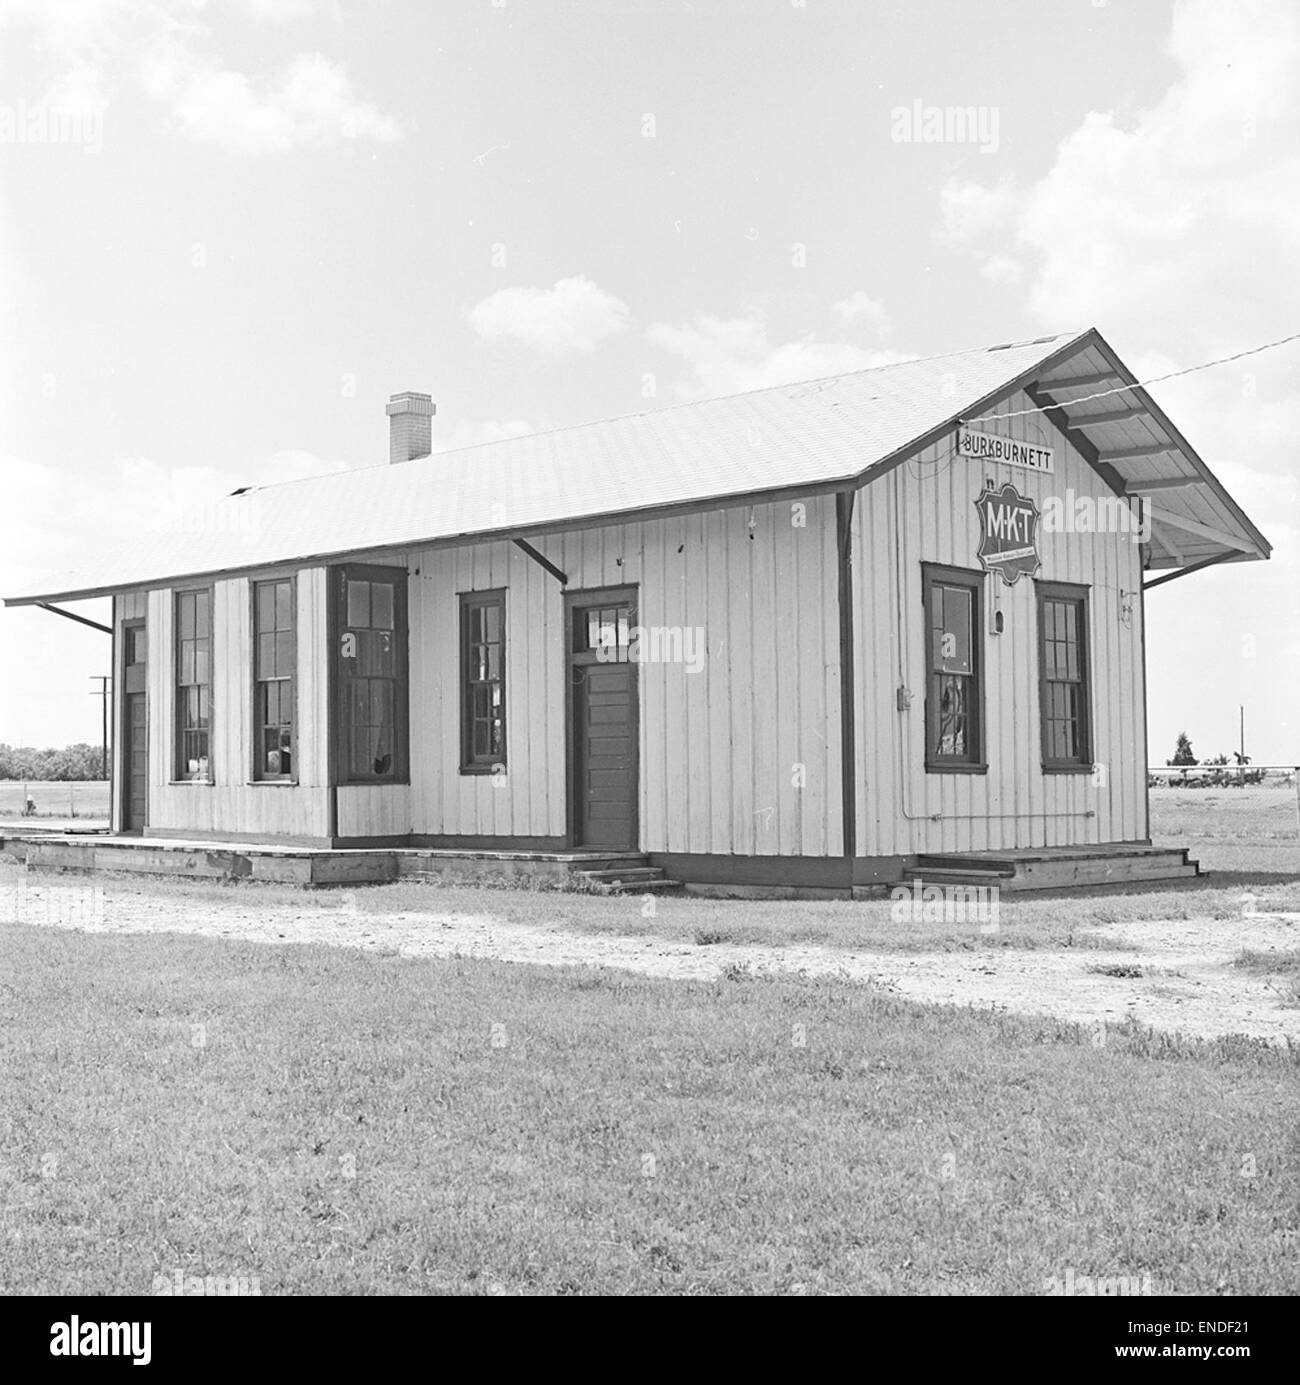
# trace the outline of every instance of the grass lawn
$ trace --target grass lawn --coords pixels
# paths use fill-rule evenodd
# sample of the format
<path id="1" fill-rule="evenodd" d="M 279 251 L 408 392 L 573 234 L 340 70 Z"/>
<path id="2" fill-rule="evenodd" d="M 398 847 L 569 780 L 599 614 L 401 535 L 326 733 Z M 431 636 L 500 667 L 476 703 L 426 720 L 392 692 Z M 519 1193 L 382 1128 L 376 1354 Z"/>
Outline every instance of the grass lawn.
<path id="1" fill-rule="evenodd" d="M 306 946 L 264 947 L 180 936 L 114 936 L 10 925 L 1 928 L 4 1074 L 2 1292 L 149 1293 L 155 1273 L 257 1278 L 262 1292 L 793 1292 L 1040 1293 L 1051 1275 L 1150 1276 L 1153 1292 L 1295 1292 L 1300 1285 L 1300 1055 L 1240 1040 L 1200 1046 L 1120 1029 L 1099 1047 L 1073 1026 L 899 1003 L 857 986 L 744 978 L 705 985 L 637 979 L 611 972 L 401 959 Z"/>

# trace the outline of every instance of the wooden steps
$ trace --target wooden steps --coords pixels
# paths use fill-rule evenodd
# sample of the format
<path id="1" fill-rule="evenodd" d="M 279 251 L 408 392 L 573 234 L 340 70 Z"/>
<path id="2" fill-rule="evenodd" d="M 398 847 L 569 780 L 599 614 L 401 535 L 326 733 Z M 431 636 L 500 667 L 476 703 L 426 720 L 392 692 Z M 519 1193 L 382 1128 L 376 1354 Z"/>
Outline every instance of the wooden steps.
<path id="1" fill-rule="evenodd" d="M 668 878 L 662 868 L 650 865 L 646 856 L 627 857 L 617 864 L 594 868 L 579 869 L 573 872 L 575 879 L 582 881 L 595 892 L 610 894 L 668 893 L 682 889 L 681 883 Z"/>
<path id="2" fill-rule="evenodd" d="M 1020 851 L 932 854 L 919 855 L 916 864 L 903 870 L 908 883 L 997 886 L 1003 892 L 1026 892 L 1170 882 L 1199 877 L 1199 863 L 1189 860 L 1187 849 L 1121 845 L 1111 846 L 1031 849 Z"/>

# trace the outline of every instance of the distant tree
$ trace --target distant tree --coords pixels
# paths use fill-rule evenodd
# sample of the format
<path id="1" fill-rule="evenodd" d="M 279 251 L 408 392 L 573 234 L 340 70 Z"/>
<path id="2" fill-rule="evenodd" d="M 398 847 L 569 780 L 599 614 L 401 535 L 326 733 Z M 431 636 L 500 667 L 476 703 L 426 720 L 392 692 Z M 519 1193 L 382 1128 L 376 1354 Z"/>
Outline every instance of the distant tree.
<path id="1" fill-rule="evenodd" d="M 83 742 L 67 747 L 38 749 L 0 744 L 0 779 L 23 781 L 57 781 L 61 782 L 97 780 L 103 778 L 101 748 Z"/>
<path id="2" fill-rule="evenodd" d="M 1185 732 L 1179 732 L 1177 740 L 1174 758 L 1166 763 L 1173 766 L 1192 766 L 1198 763 L 1194 755 L 1190 741 Z"/>

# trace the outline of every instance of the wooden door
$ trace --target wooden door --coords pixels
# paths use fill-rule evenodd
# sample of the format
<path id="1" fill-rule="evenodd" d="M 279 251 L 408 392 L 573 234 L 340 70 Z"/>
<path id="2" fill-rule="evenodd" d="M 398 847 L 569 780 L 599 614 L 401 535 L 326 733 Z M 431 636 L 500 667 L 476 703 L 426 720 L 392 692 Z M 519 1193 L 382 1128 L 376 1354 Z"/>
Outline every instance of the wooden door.
<path id="1" fill-rule="evenodd" d="M 600 594 L 578 593 L 570 597 L 569 650 L 569 678 L 571 693 L 570 774 L 574 845 L 624 850 L 638 846 L 638 737 L 636 664 L 631 655 L 629 633 L 636 623 L 635 595 L 628 589 Z"/>
<path id="2" fill-rule="evenodd" d="M 139 832 L 144 829 L 147 813 L 147 785 L 148 779 L 146 682 L 147 642 L 144 622 L 126 624 L 123 628 L 124 641 L 122 719 L 122 831 Z"/>

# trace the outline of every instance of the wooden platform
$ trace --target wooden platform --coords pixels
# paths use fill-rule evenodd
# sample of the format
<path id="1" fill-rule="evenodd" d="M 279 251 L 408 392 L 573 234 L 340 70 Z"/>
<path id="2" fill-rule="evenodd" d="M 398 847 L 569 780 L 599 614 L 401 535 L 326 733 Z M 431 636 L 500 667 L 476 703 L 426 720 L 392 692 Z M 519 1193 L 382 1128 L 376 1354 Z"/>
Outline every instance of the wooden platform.
<path id="1" fill-rule="evenodd" d="M 546 882 L 599 893 L 660 892 L 681 888 L 640 853 L 583 850 L 547 852 L 446 849 L 335 849 L 253 843 L 221 842 L 84 833 L 23 832 L 0 838 L 0 850 L 24 863 L 28 869 L 85 873 L 110 872 L 214 880 L 248 879 L 308 888 L 387 883 L 404 877 L 455 883 Z"/>
<path id="2" fill-rule="evenodd" d="M 1103 886 L 1139 885 L 1196 878 L 1200 873 L 1199 863 L 1189 860 L 1187 849 L 1125 844 L 921 855 L 904 873 L 905 881 L 950 885 L 995 885 L 1004 892 L 1050 891 Z"/>
<path id="3" fill-rule="evenodd" d="M 116 836 L 103 832 L 56 833 L 37 831 L 0 838 L 0 849 L 35 871 L 108 872 L 216 880 L 246 879 L 308 888 L 386 883 L 404 878 L 459 884 L 518 884 L 625 894 L 661 893 L 683 888 L 641 853 L 577 850 L 559 852 L 416 848 L 353 849 Z M 1005 892 L 1046 891 L 1191 880 L 1201 873 L 1184 848 L 1120 845 L 922 855 L 902 872 L 904 883 L 995 886 Z M 726 887 L 733 898 L 738 890 L 750 897 L 844 897 L 850 889 L 813 889 L 756 885 Z M 861 897 L 875 897 L 890 888 L 879 883 Z"/>

